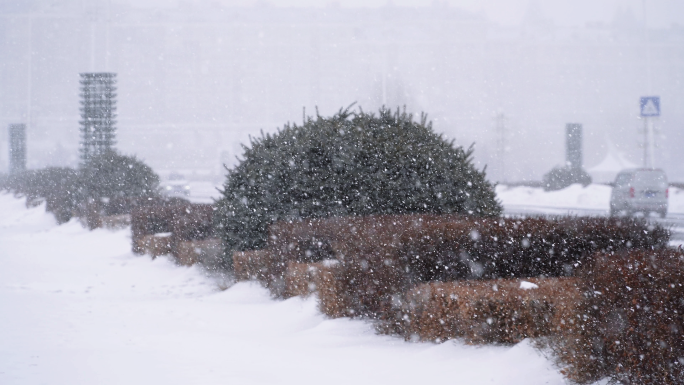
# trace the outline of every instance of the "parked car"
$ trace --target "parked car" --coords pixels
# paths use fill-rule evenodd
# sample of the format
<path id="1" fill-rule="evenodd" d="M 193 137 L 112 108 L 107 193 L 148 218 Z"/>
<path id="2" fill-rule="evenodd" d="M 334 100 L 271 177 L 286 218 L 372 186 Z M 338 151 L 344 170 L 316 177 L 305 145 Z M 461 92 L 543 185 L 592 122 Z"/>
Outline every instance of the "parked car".
<path id="1" fill-rule="evenodd" d="M 190 186 L 188 182 L 183 175 L 179 174 L 171 174 L 168 179 L 168 180 L 162 183 L 162 191 L 166 196 L 171 197 L 188 197 L 190 194 Z"/>
<path id="2" fill-rule="evenodd" d="M 626 215 L 630 216 L 640 211 L 645 216 L 649 216 L 651 212 L 656 212 L 663 218 L 666 216 L 668 207 L 668 182 L 664 171 L 657 169 L 639 168 L 641 169 L 629 169 L 621 171 L 617 176 L 612 190 L 610 204 L 610 212 L 611 216 L 620 215 Z"/>

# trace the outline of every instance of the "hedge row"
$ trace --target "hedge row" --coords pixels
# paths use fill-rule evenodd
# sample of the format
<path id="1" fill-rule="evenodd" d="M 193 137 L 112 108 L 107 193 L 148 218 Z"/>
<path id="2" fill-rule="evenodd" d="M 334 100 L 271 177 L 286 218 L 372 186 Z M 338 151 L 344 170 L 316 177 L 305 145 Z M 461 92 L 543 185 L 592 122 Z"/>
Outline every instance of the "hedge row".
<path id="1" fill-rule="evenodd" d="M 578 312 L 578 320 L 552 341 L 552 347 L 567 367 L 565 372 L 572 378 L 581 382 L 591 382 L 607 376 L 612 376 L 624 383 L 641 384 L 680 384 L 684 382 L 684 273 L 684 251 L 680 250 L 639 250 L 624 254 L 614 253 L 599 253 L 591 266 L 587 266 L 581 273 L 582 291 L 585 297 Z"/>
<path id="2" fill-rule="evenodd" d="M 533 278 L 525 280 L 508 279 L 449 282 L 436 282 L 417 286 L 409 291 L 402 309 L 403 333 L 409 339 L 440 341 L 456 338 L 462 338 L 471 343 L 517 343 L 526 338 L 545 336 L 560 332 L 568 325 L 575 322 L 575 315 L 582 298 L 576 278 Z"/>
<path id="3" fill-rule="evenodd" d="M 159 200 L 158 188 L 159 178 L 149 167 L 135 157 L 127 156 L 110 151 L 90 159 L 78 169 L 63 167 L 52 167 L 36 170 L 29 170 L 3 178 L 0 182 L 0 188 L 27 197 L 27 205 L 33 205 L 42 201 L 46 201 L 46 211 L 53 213 L 58 223 L 68 222 L 72 217 L 79 217 L 90 228 L 101 227 L 101 217 L 129 214 L 134 207 L 149 204 L 151 200 Z"/>
<path id="4" fill-rule="evenodd" d="M 443 340 L 460 337 L 471 343 L 514 343 L 529 337 L 545 337 L 557 355 L 565 373 L 575 381 L 587 383 L 610 375 L 626 383 L 681 383 L 684 378 L 684 344 L 682 340 L 684 305 L 684 252 L 667 249 L 668 230 L 641 220 L 609 218 L 521 219 L 477 219 L 455 216 L 412 215 L 339 218 L 274 224 L 270 229 L 269 248 L 234 254 L 236 274 L 241 279 L 257 278 L 277 296 L 302 295 L 316 289 L 321 311 L 331 317 L 372 317 L 381 331 L 399 334 L 410 340 Z"/>
<path id="5" fill-rule="evenodd" d="M 482 279 L 572 276 L 576 268 L 586 264 L 597 251 L 608 252 L 633 249 L 656 249 L 666 247 L 670 232 L 660 226 L 654 226 L 642 220 L 610 218 L 509 219 L 501 218 L 486 219 L 457 216 L 415 215 L 398 215 L 323 219 L 288 223 L 277 223 L 271 227 L 268 248 L 273 255 L 273 262 L 268 265 L 268 274 L 274 281 L 283 280 L 288 262 L 314 262 L 324 259 L 336 258 L 341 262 L 337 272 L 337 277 L 353 297 L 354 313 L 377 318 L 391 310 L 391 297 L 421 283 L 470 279 Z M 272 287 L 284 287 L 281 283 Z M 274 291 L 277 296 L 284 294 Z"/>
<path id="6" fill-rule="evenodd" d="M 131 213 L 132 247 L 134 252 L 141 254 L 147 251 L 154 256 L 169 253 L 173 254 L 182 265 L 196 263 L 201 254 L 206 254 L 214 260 L 218 260 L 223 249 L 216 237 L 213 219 L 215 210 L 214 206 L 209 204 L 193 204 L 180 201 L 165 201 L 158 205 L 138 207 Z"/>

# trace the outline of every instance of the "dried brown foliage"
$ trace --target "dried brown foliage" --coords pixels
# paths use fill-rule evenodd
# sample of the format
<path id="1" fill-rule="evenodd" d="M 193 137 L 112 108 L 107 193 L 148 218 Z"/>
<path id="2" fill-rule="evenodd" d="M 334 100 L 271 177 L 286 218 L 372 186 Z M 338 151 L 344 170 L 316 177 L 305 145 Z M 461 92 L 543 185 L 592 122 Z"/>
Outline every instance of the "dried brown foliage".
<path id="1" fill-rule="evenodd" d="M 524 338 L 545 336 L 565 367 L 564 372 L 575 381 L 588 382 L 610 375 L 625 383 L 657 383 L 672 384 L 684 382 L 684 319 L 684 251 L 666 250 L 669 231 L 641 220 L 613 218 L 512 219 L 425 215 L 400 215 L 320 219 L 274 224 L 270 229 L 268 249 L 235 254 L 236 276 L 261 279 L 277 296 L 308 294 L 313 279 L 318 293 L 320 310 L 329 317 L 362 316 L 374 318 L 383 331 L 402 334 L 410 339 L 441 340 L 461 337 L 472 343 L 515 343 Z M 535 289 L 525 290 L 520 287 L 520 278 L 538 285 Z M 320 263 L 333 257 L 338 263 Z"/>
<path id="2" fill-rule="evenodd" d="M 148 254 L 154 258 L 161 255 L 165 255 L 170 254 L 172 250 L 172 246 L 171 237 L 169 236 L 150 235 L 146 235 L 139 238 L 138 239 L 135 245 L 137 250 L 141 253 Z"/>
<path id="3" fill-rule="evenodd" d="M 322 266 L 322 262 L 314 263 L 302 263 L 289 261 L 287 267 L 284 279 L 285 288 L 284 289 L 284 297 L 287 298 L 295 296 L 308 296 L 316 290 L 316 281 L 319 270 Z"/>
<path id="4" fill-rule="evenodd" d="M 264 249 L 260 250 L 240 251 L 235 251 L 232 255 L 235 279 L 239 281 L 255 279 L 264 282 L 270 278 L 268 266 L 272 263 L 272 254 L 269 250 Z"/>
<path id="5" fill-rule="evenodd" d="M 539 287 L 529 289 L 521 288 L 521 279 L 503 279 L 479 281 L 437 282 L 421 285 L 410 290 L 406 296 L 404 324 L 404 333 L 407 339 L 416 339 L 438 341 L 456 338 L 462 338 L 471 343 L 496 343 L 511 344 L 519 342 L 524 339 L 550 335 L 567 323 L 573 318 L 581 297 L 576 278 L 532 278 L 524 280 Z"/>
<path id="6" fill-rule="evenodd" d="M 131 214 L 131 231 L 132 235 L 133 251 L 137 253 L 144 253 L 144 250 L 138 247 L 139 241 L 142 237 L 159 233 L 170 233 L 172 230 L 172 205 L 160 204 L 159 205 L 145 206 L 136 208 Z"/>
<path id="7" fill-rule="evenodd" d="M 568 328 L 555 339 L 552 345 L 564 364 L 568 366 L 566 371 L 570 377 L 579 382 L 590 382 L 609 375 L 624 383 L 637 384 L 684 384 L 684 302 L 684 251 L 680 250 L 639 250 L 621 254 L 602 253 L 597 256 L 593 265 L 585 269 L 581 275 L 585 284 L 583 288 L 585 296 L 577 323 Z"/>
<path id="8" fill-rule="evenodd" d="M 559 218 L 551 220 L 539 218 L 509 219 L 496 218 L 461 221 L 428 222 L 421 228 L 411 227 L 402 236 L 402 256 L 410 267 L 413 282 L 445 281 L 466 278 L 484 278 L 488 279 L 516 277 L 559 276 L 572 275 L 575 268 L 585 263 L 597 251 L 611 251 L 638 248 L 664 248 L 670 236 L 667 230 L 659 226 L 653 226 L 642 220 L 594 217 L 590 218 Z"/>
<path id="9" fill-rule="evenodd" d="M 163 201 L 155 205 L 136 207 L 131 214 L 131 222 L 133 251 L 137 253 L 145 252 L 138 247 L 139 241 L 142 237 L 159 233 L 170 233 L 171 253 L 178 258 L 180 251 L 180 243 L 187 241 L 197 241 L 215 238 L 214 226 L 213 222 L 214 206 L 206 204 L 193 204 L 177 200 Z"/>
<path id="10" fill-rule="evenodd" d="M 353 309 L 351 305 L 351 298 L 347 291 L 343 280 L 339 279 L 341 271 L 339 264 L 328 264 L 320 267 L 316 279 L 316 285 L 319 303 L 319 310 L 324 314 L 332 318 L 337 318 L 347 316 L 353 316 Z"/>
<path id="11" fill-rule="evenodd" d="M 454 215 L 383 215 L 363 217 L 343 217 L 276 223 L 270 229 L 269 248 L 274 254 L 274 263 L 267 267 L 272 277 L 282 280 L 288 261 L 307 262 L 335 257 L 342 263 L 332 276 L 336 287 L 344 288 L 349 299 L 345 303 L 356 314 L 390 322 L 396 318 L 395 300 L 397 294 L 403 294 L 412 287 L 425 282 L 476 279 L 518 278 L 572 275 L 575 268 L 589 262 L 594 251 L 608 251 L 638 248 L 663 248 L 669 238 L 668 230 L 639 220 L 611 218 L 561 218 L 552 220 L 536 218 L 516 219 L 494 218 L 471 218 Z"/>
<path id="12" fill-rule="evenodd" d="M 204 265 L 209 267 L 217 265 L 223 252 L 223 247 L 219 239 L 213 238 L 208 238 L 208 239 L 178 242 L 175 256 L 179 264 L 188 266 L 197 263 L 201 263 Z"/>
<path id="13" fill-rule="evenodd" d="M 210 204 L 186 204 L 172 206 L 171 211 L 171 231 L 177 243 L 183 241 L 200 240 L 211 238 L 215 238 L 213 216 L 216 208 Z"/>
<path id="14" fill-rule="evenodd" d="M 129 214 L 120 214 L 116 215 L 105 216 L 100 218 L 100 223 L 103 228 L 112 229 L 121 229 L 125 228 L 131 224 L 131 218 Z"/>

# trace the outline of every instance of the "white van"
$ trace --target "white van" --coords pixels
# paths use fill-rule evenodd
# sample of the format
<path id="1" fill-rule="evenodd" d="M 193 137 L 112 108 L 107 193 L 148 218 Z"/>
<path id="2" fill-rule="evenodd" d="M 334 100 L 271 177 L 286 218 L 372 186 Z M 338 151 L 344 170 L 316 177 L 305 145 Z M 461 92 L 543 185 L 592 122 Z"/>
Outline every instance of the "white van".
<path id="1" fill-rule="evenodd" d="M 656 212 L 663 218 L 666 216 L 668 207 L 668 182 L 664 171 L 657 169 L 640 168 L 623 170 L 617 176 L 612 191 L 610 203 L 610 215 L 613 216 L 622 214 L 630 216 L 637 212 L 641 212 L 647 217 L 652 212 Z"/>
<path id="2" fill-rule="evenodd" d="M 188 182 L 183 175 L 174 173 L 169 176 L 168 180 L 162 183 L 162 193 L 168 197 L 177 197 L 184 198 L 190 196 L 190 186 Z"/>

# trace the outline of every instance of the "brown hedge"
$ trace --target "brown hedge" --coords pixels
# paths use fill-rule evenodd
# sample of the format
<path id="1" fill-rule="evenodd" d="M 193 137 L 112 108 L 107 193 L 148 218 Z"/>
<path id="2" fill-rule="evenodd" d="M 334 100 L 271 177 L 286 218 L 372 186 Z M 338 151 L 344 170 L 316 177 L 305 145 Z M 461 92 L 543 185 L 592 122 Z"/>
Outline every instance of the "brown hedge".
<path id="1" fill-rule="evenodd" d="M 315 278 L 316 287 L 319 301 L 319 310 L 324 314 L 332 318 L 337 318 L 347 316 L 354 316 L 354 311 L 351 303 L 352 299 L 348 292 L 343 280 L 338 278 L 342 270 L 340 264 L 325 264 L 319 268 L 318 273 Z"/>
<path id="2" fill-rule="evenodd" d="M 118 215 L 105 216 L 100 218 L 100 225 L 105 228 L 112 229 L 122 229 L 127 227 L 131 224 L 131 219 L 129 214 L 122 214 Z"/>
<path id="3" fill-rule="evenodd" d="M 417 215 L 379 216 L 320 219 L 289 223 L 277 223 L 270 228 L 269 248 L 274 254 L 274 263 L 268 266 L 270 276 L 282 280 L 288 261 L 304 262 L 332 256 L 340 260 L 341 265 L 332 276 L 353 300 L 347 301 L 356 315 L 362 315 L 384 320 L 393 319 L 393 297 L 421 283 L 470 279 L 523 278 L 529 277 L 573 275 L 575 269 L 587 263 L 594 252 L 645 248 L 657 249 L 665 247 L 669 238 L 669 231 L 659 226 L 653 226 L 642 220 L 611 218 L 572 218 L 544 219 L 470 218 L 458 216 Z"/>
<path id="4" fill-rule="evenodd" d="M 493 343 L 514 344 L 524 339 L 550 335 L 571 321 L 581 300 L 576 278 L 531 278 L 526 280 L 514 279 L 504 279 L 477 281 L 437 282 L 417 286 L 407 293 L 404 306 L 403 326 L 405 338 L 413 340 L 417 339 L 439 341 L 456 338 L 462 338 L 471 343 Z M 523 281 L 538 285 L 538 288 L 520 288 Z"/>
<path id="5" fill-rule="evenodd" d="M 131 223 L 133 251 L 137 253 L 143 253 L 137 246 L 141 237 L 158 233 L 172 233 L 171 240 L 171 250 L 173 255 L 178 256 L 180 242 L 210 239 L 215 237 L 213 220 L 214 210 L 213 205 L 205 204 L 195 204 L 174 200 L 154 205 L 137 207 L 131 214 Z"/>
<path id="6" fill-rule="evenodd" d="M 216 238 L 214 228 L 213 216 L 216 208 L 210 204 L 186 204 L 184 205 L 177 205 L 171 206 L 171 230 L 177 242 L 184 241 L 202 240 L 209 238 Z"/>
<path id="7" fill-rule="evenodd" d="M 132 235 L 133 251 L 137 253 L 142 253 L 145 251 L 138 247 L 139 240 L 146 235 L 153 235 L 157 233 L 168 233 L 172 232 L 172 205 L 160 204 L 159 205 L 145 206 L 139 207 L 133 210 L 131 214 L 131 231 Z"/>
<path id="8" fill-rule="evenodd" d="M 591 382 L 610 375 L 623 383 L 640 384 L 684 384 L 684 257 L 684 251 L 680 250 L 639 250 L 626 253 L 600 253 L 593 264 L 581 272 L 585 299 L 579 313 L 579 322 L 568 328 L 552 341 L 552 346 L 565 365 L 567 374 L 577 382 Z"/>
<path id="9" fill-rule="evenodd" d="M 307 296 L 316 291 L 317 276 L 320 269 L 323 265 L 323 262 L 313 263 L 302 263 L 289 261 L 287 267 L 284 279 L 284 297 L 287 298 L 295 296 Z"/>
<path id="10" fill-rule="evenodd" d="M 270 280 L 269 267 L 272 263 L 272 254 L 269 250 L 261 249 L 262 250 L 238 251 L 234 252 L 232 257 L 235 277 L 237 281 L 250 280 L 255 279 L 263 282 L 267 282 Z"/>
<path id="11" fill-rule="evenodd" d="M 219 239 L 213 238 L 207 238 L 209 239 L 186 241 L 181 241 L 177 244 L 175 257 L 179 264 L 188 266 L 196 263 L 200 263 L 208 267 L 216 267 L 220 262 L 220 258 L 223 252 L 223 247 Z"/>
<path id="12" fill-rule="evenodd" d="M 171 254 L 172 250 L 172 246 L 171 237 L 164 234 L 159 233 L 155 235 L 145 235 L 139 238 L 136 242 L 136 249 L 143 253 L 150 255 L 154 258 L 161 255 Z"/>

